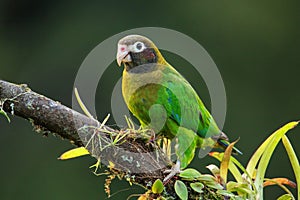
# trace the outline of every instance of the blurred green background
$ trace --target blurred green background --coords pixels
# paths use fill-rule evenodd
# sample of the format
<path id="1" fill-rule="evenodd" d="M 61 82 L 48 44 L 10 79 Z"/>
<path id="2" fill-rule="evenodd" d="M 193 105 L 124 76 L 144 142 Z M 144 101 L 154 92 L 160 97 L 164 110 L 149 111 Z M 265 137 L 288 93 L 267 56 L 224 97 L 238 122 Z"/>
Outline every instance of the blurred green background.
<path id="1" fill-rule="evenodd" d="M 102 41 L 115 34 L 133 28 L 150 26 L 170 28 L 186 34 L 199 42 L 209 53 L 219 68 L 227 91 L 228 109 L 224 130 L 233 139 L 240 137 L 238 146 L 245 154 L 238 158 L 245 164 L 258 146 L 267 136 L 286 122 L 299 119 L 299 104 L 300 100 L 299 85 L 300 61 L 299 57 L 300 37 L 300 1 L 293 0 L 281 1 L 219 1 L 215 0 L 187 2 L 181 1 L 132 1 L 128 2 L 120 1 L 101 2 L 97 1 L 80 2 L 68 1 L 31 1 L 1 0 L 0 5 L 0 78 L 6 80 L 19 83 L 26 83 L 34 90 L 70 106 L 74 79 L 83 60 L 92 49 Z M 27 199 L 106 199 L 103 188 L 105 176 L 95 177 L 88 167 L 94 163 L 94 159 L 87 157 L 63 162 L 56 159 L 62 152 L 73 147 L 69 142 L 51 136 L 47 138 L 33 132 L 29 122 L 14 116 L 10 125 L 1 116 L 0 121 L 0 160 L 0 200 Z M 113 86 L 121 75 L 122 68 L 117 67 L 116 63 L 112 63 L 101 82 L 97 95 L 98 118 L 103 119 L 110 111 L 110 96 Z M 267 173 L 267 177 L 286 177 L 295 180 L 291 167 L 283 147 L 279 145 L 272 159 Z M 210 100 L 204 84 L 199 76 L 195 76 L 192 68 L 187 65 L 178 69 L 194 86 L 208 106 Z M 112 181 L 112 193 L 116 193 L 111 199 L 125 199 L 130 193 L 140 193 L 144 190 L 131 188 L 126 182 Z M 299 156 L 300 129 L 296 128 L 289 136 Z M 266 189 L 266 199 L 274 199 L 284 192 L 278 187 L 274 186 Z M 207 158 L 195 160 L 192 165 L 205 173 L 205 166 L 215 160 Z M 183 66 L 186 61 L 167 53 L 168 60 L 175 66 Z M 126 190 L 116 194 L 121 189 Z M 115 124 L 111 119 L 110 124 Z"/>

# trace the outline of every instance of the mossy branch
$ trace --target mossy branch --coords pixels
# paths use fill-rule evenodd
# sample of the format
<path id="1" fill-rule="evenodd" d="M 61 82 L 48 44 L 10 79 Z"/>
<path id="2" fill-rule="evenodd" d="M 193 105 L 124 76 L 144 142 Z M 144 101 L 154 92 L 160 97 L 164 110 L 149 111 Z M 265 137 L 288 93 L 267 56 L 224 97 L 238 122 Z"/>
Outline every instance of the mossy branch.
<path id="1" fill-rule="evenodd" d="M 120 177 L 125 177 L 133 183 L 141 185 L 147 188 L 152 186 L 148 183 L 153 183 L 157 178 L 162 180 L 165 176 L 163 172 L 170 166 L 170 162 L 154 143 L 143 138 L 136 138 L 135 131 L 131 129 L 123 130 L 115 130 L 103 124 L 100 130 L 101 122 L 90 118 L 53 100 L 33 91 L 26 84 L 16 84 L 0 80 L 0 106 L 2 110 L 13 115 L 21 117 L 31 122 L 37 132 L 45 134 L 52 133 L 70 141 L 74 146 L 85 146 L 95 158 L 100 159 L 102 163 L 109 165 L 110 173 Z M 117 137 L 119 138 L 118 142 L 114 143 Z M 125 136 L 120 139 L 120 135 Z M 170 187 L 172 191 L 174 187 Z M 83 136 L 80 139 L 79 135 Z"/>

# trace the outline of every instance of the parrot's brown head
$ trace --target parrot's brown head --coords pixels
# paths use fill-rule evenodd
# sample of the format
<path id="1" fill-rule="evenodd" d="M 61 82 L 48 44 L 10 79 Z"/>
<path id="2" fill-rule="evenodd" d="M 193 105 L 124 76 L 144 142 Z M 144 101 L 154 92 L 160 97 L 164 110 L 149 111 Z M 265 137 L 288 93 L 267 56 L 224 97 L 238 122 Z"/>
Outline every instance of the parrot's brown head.
<path id="1" fill-rule="evenodd" d="M 119 40 L 118 45 L 118 49 L 116 58 L 119 66 L 123 63 L 127 71 L 137 66 L 154 63 L 165 64 L 165 61 L 158 49 L 152 41 L 145 37 L 140 35 L 129 35 Z"/>

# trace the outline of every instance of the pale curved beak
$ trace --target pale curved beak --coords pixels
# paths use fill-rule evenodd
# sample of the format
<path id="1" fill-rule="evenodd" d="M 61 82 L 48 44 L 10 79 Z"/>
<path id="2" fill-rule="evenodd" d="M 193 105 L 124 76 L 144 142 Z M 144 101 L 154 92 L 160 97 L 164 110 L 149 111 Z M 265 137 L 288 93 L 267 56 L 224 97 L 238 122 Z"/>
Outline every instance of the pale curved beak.
<path id="1" fill-rule="evenodd" d="M 118 49 L 116 58 L 117 62 L 117 63 L 120 67 L 122 63 L 125 62 L 131 62 L 132 60 L 130 55 L 129 52 L 127 45 L 122 45 L 118 44 Z"/>

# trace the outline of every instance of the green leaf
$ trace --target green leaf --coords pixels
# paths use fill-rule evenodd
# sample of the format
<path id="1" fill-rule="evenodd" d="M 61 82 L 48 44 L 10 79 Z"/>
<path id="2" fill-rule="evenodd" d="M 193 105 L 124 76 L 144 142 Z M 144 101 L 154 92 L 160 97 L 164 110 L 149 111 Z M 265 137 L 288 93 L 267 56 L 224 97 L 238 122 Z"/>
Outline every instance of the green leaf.
<path id="1" fill-rule="evenodd" d="M 292 196 L 288 194 L 285 194 L 276 199 L 279 200 L 291 200 L 294 198 Z"/>
<path id="2" fill-rule="evenodd" d="M 205 175 L 201 175 L 201 176 L 197 178 L 197 180 L 205 182 L 217 182 L 214 176 L 207 174 L 203 174 Z"/>
<path id="3" fill-rule="evenodd" d="M 223 196 L 232 197 L 236 196 L 234 194 L 226 190 L 217 190 L 217 192 L 215 193 L 222 195 Z"/>
<path id="4" fill-rule="evenodd" d="M 181 200 L 187 200 L 188 198 L 188 191 L 186 186 L 182 181 L 178 180 L 175 183 L 175 191 L 178 196 Z"/>
<path id="5" fill-rule="evenodd" d="M 203 190 L 204 186 L 202 183 L 198 182 L 194 183 L 191 183 L 190 185 L 193 190 L 199 193 L 202 193 L 203 192 L 202 188 Z"/>
<path id="6" fill-rule="evenodd" d="M 288 131 L 296 126 L 300 122 L 290 122 L 281 128 L 276 131 L 270 136 L 272 138 L 271 139 L 268 143 L 263 150 L 263 152 L 259 152 L 259 154 L 262 154 L 261 157 L 260 161 L 258 165 L 257 172 L 254 184 L 257 189 L 258 193 L 258 198 L 263 196 L 263 184 L 265 173 L 271 157 L 275 149 L 275 148 L 281 139 L 286 133 Z M 249 175 L 253 174 L 248 171 L 251 174 Z M 269 139 L 268 137 L 267 141 Z"/>
<path id="7" fill-rule="evenodd" d="M 244 183 L 238 183 L 230 181 L 230 182 L 227 183 L 226 188 L 228 191 L 233 192 L 237 192 L 244 195 L 253 195 L 254 193 L 249 187 L 249 185 Z"/>
<path id="8" fill-rule="evenodd" d="M 229 181 L 226 185 L 226 189 L 229 191 L 235 191 L 234 188 L 237 187 L 238 183 L 237 182 Z"/>
<path id="9" fill-rule="evenodd" d="M 194 169 L 190 168 L 186 169 L 179 174 L 180 177 L 184 179 L 191 180 L 197 179 L 197 178 L 201 176 L 201 173 Z"/>
<path id="10" fill-rule="evenodd" d="M 205 185 L 208 187 L 219 190 L 224 189 L 224 187 L 220 184 L 216 182 L 205 182 Z"/>
<path id="11" fill-rule="evenodd" d="M 1 108 L 0 109 L 0 115 L 1 115 L 5 116 L 9 123 L 10 123 L 10 119 L 6 112 Z"/>
<path id="12" fill-rule="evenodd" d="M 287 136 L 283 136 L 282 139 L 282 141 L 286 150 L 291 163 L 292 167 L 293 168 L 296 179 L 297 185 L 297 189 L 298 195 L 296 196 L 300 197 L 300 169 L 299 162 L 297 158 L 296 154 Z"/>
<path id="13" fill-rule="evenodd" d="M 240 169 L 243 173 L 247 175 L 248 179 L 247 180 L 251 185 L 255 193 L 257 193 L 257 191 L 251 176 L 250 175 L 239 161 L 233 157 L 231 157 L 231 160 L 234 164 L 235 165 L 240 168 Z M 242 179 L 240 180 L 235 177 L 238 183 L 244 183 L 245 181 L 242 176 L 240 178 Z"/>
<path id="14" fill-rule="evenodd" d="M 152 192 L 155 194 L 159 194 L 163 192 L 164 188 L 163 182 L 159 179 L 157 179 L 152 186 Z"/>
<path id="15" fill-rule="evenodd" d="M 273 136 L 277 135 L 280 130 L 287 129 L 285 132 L 295 127 L 300 122 L 290 122 L 290 123 L 286 125 L 280 129 L 275 132 L 266 139 L 260 146 L 252 156 L 247 165 L 246 170 L 251 176 L 253 176 L 255 169 L 256 166 L 262 155 L 269 144 L 272 139 L 273 141 Z"/>
<path id="16" fill-rule="evenodd" d="M 245 200 L 245 198 L 238 196 L 234 196 L 229 199 L 231 200 Z"/>
<path id="17" fill-rule="evenodd" d="M 240 184 L 236 189 L 237 192 L 240 193 L 241 193 L 247 196 L 249 195 L 250 196 L 254 196 L 254 194 L 253 190 L 251 190 L 247 184 Z"/>

